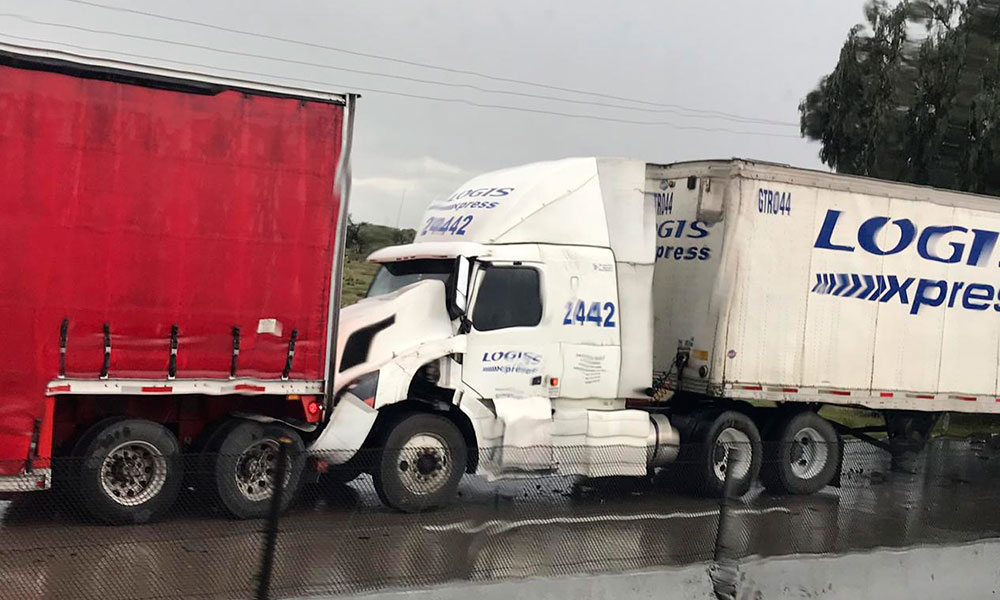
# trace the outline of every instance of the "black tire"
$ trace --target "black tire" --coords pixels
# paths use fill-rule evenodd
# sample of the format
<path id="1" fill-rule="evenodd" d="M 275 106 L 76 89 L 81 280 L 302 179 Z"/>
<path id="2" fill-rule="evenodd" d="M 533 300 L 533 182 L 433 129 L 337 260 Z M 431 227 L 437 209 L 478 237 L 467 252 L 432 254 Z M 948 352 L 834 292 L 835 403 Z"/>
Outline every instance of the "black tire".
<path id="1" fill-rule="evenodd" d="M 378 461 L 372 470 L 373 482 L 378 495 L 383 504 L 400 511 L 410 513 L 436 509 L 446 505 L 454 498 L 467 464 L 467 450 L 463 436 L 454 423 L 442 416 L 425 413 L 412 413 L 402 416 L 391 425 L 380 440 Z M 427 436 L 435 446 L 406 446 L 418 441 L 416 436 Z"/>
<path id="2" fill-rule="evenodd" d="M 182 486 L 183 468 L 179 444 L 174 434 L 158 423 L 139 419 L 112 418 L 100 422 L 85 434 L 77 445 L 79 470 L 75 479 L 77 495 L 85 510 L 98 519 L 113 524 L 133 524 L 150 522 L 162 516 L 174 503 Z"/>
<path id="3" fill-rule="evenodd" d="M 194 464 L 190 479 L 194 484 L 198 493 L 203 494 L 208 500 L 217 499 L 217 491 L 215 487 L 216 476 L 215 471 L 219 448 L 232 429 L 244 421 L 237 419 L 230 419 L 215 426 L 203 439 L 198 454 L 194 456 Z"/>
<path id="4" fill-rule="evenodd" d="M 741 463 L 747 467 L 740 467 L 741 473 L 733 484 L 732 490 L 733 496 L 741 496 L 749 491 L 760 470 L 763 456 L 763 451 L 760 434 L 755 424 L 748 416 L 736 411 L 725 411 L 721 413 L 704 413 L 693 429 L 689 452 L 686 458 L 691 464 L 685 465 L 694 476 L 693 483 L 697 492 L 707 497 L 719 497 L 724 493 L 726 471 L 729 467 L 728 461 L 731 456 L 730 448 L 739 447 L 740 451 Z M 748 451 L 750 455 L 748 462 L 746 454 Z M 742 439 L 733 441 L 734 436 Z"/>
<path id="5" fill-rule="evenodd" d="M 297 432 L 287 426 L 239 420 L 233 425 L 228 427 L 215 455 L 213 492 L 216 501 L 232 516 L 239 519 L 261 518 L 268 514 L 273 493 L 274 477 L 280 441 L 284 438 L 290 440 L 287 450 L 289 460 L 286 469 L 285 487 L 282 494 L 281 511 L 288 507 L 297 491 L 306 459 L 303 442 Z"/>
<path id="6" fill-rule="evenodd" d="M 110 424 L 127 419 L 123 416 L 114 416 L 101 419 L 75 435 L 62 448 L 69 451 L 53 460 L 53 488 L 73 501 L 79 493 L 80 477 L 80 470 L 83 462 L 82 455 L 93 439 Z"/>
<path id="7" fill-rule="evenodd" d="M 764 463 L 761 472 L 761 481 L 770 493 L 803 495 L 815 493 L 830 483 L 835 475 L 841 459 L 841 446 L 837 432 L 829 422 L 812 411 L 805 411 L 779 418 L 771 429 L 772 437 L 765 445 Z"/>

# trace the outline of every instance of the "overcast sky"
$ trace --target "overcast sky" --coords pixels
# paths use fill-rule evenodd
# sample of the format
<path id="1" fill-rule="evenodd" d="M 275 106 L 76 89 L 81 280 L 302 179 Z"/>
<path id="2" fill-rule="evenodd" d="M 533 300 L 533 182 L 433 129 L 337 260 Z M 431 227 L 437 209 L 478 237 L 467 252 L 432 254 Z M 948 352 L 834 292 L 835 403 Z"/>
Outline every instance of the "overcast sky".
<path id="1" fill-rule="evenodd" d="M 863 0 L 713 0 L 600 1 L 596 0 L 473 2 L 467 1 L 225 0 L 0 0 L 0 39 L 120 58 L 121 53 L 154 57 L 165 65 L 175 61 L 324 83 L 335 91 L 361 91 L 355 132 L 353 214 L 356 220 L 414 227 L 429 200 L 448 194 L 465 180 L 481 172 L 532 161 L 584 155 L 619 156 L 658 161 L 742 156 L 820 168 L 817 145 L 798 138 L 797 103 L 833 66 L 849 28 L 863 19 Z M 136 13 L 100 8 L 101 4 L 406 61 L 648 102 L 643 104 L 524 85 L 212 29 Z M 645 123 L 639 124 L 472 106 L 454 100 Z M 448 102 L 389 95 L 387 91 L 453 100 Z M 123 37 L 113 32 L 178 43 Z M 407 81 L 403 76 L 437 83 Z"/>

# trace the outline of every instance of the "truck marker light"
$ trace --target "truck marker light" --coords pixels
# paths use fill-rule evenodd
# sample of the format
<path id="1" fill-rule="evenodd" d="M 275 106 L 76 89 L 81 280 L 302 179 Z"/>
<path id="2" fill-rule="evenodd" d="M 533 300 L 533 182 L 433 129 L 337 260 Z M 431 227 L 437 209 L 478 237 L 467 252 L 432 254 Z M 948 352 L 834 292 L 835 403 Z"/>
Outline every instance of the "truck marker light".
<path id="1" fill-rule="evenodd" d="M 559 378 L 553 377 L 554 378 L 550 378 L 550 386 L 554 387 L 558 387 L 559 385 Z"/>
<path id="2" fill-rule="evenodd" d="M 879 397 L 886 398 L 891 398 L 895 395 L 891 392 L 881 392 Z"/>
<path id="3" fill-rule="evenodd" d="M 296 394 L 290 394 L 288 395 L 287 396 L 287 400 L 292 401 L 300 400 L 300 395 Z"/>

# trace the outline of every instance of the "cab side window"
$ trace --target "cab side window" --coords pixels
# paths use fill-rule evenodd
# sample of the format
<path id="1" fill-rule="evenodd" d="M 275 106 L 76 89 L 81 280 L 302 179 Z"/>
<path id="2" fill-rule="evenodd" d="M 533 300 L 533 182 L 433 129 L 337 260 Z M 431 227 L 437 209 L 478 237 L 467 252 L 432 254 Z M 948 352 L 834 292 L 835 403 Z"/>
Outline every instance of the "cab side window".
<path id="1" fill-rule="evenodd" d="M 512 327 L 529 327 L 538 325 L 541 319 L 542 311 L 539 274 L 536 269 L 525 267 L 489 267 L 485 272 L 478 292 L 472 315 L 472 324 L 477 331 L 488 331 Z"/>

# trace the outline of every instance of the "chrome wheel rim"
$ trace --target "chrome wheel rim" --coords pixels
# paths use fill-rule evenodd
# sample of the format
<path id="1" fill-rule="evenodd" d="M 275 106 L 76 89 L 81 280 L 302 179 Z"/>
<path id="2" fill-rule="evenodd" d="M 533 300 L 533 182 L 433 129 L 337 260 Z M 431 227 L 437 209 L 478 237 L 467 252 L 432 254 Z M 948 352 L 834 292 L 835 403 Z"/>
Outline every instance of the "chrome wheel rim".
<path id="1" fill-rule="evenodd" d="M 412 436 L 400 450 L 396 465 L 398 477 L 406 490 L 415 495 L 422 496 L 431 494 L 442 488 L 450 477 L 452 465 L 450 451 L 444 439 L 434 433 L 423 433 Z"/>
<path id="2" fill-rule="evenodd" d="M 824 469 L 829 459 L 829 448 L 820 433 L 812 427 L 804 427 L 794 434 L 789 456 L 792 473 L 799 479 L 808 480 L 818 476 Z"/>
<path id="3" fill-rule="evenodd" d="M 277 440 L 265 439 L 253 442 L 240 454 L 235 466 L 234 475 L 237 487 L 246 499 L 255 502 L 269 499 L 273 494 L 279 451 Z M 285 484 L 289 476 L 286 472 Z"/>
<path id="4" fill-rule="evenodd" d="M 123 506 L 135 506 L 147 502 L 156 496 L 163 488 L 166 482 L 168 467 L 166 459 L 154 445 L 144 441 L 129 441 L 118 445 L 109 452 L 102 462 L 100 474 L 100 483 L 105 494 L 116 503 Z"/>
<path id="5" fill-rule="evenodd" d="M 732 473 L 736 478 L 741 479 L 747 476 L 750 470 L 752 455 L 751 438 L 745 433 L 735 428 L 730 427 L 721 431 L 716 439 L 713 451 L 713 469 L 716 476 L 720 481 L 725 481 L 727 473 L 732 465 Z M 732 461 L 734 448 L 739 450 L 739 460 Z"/>

